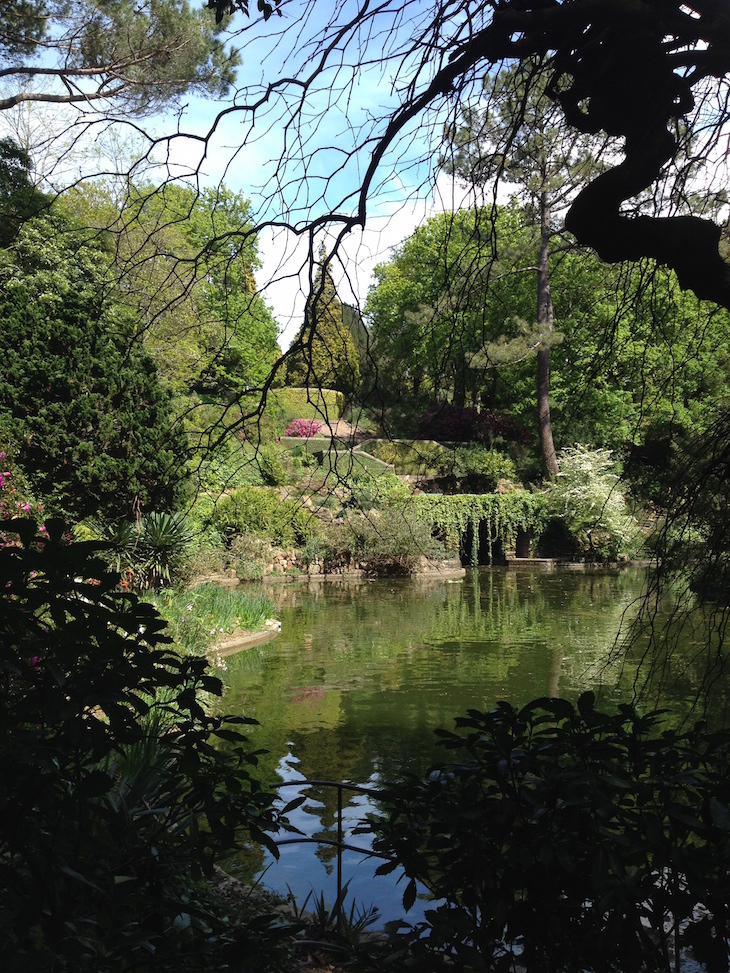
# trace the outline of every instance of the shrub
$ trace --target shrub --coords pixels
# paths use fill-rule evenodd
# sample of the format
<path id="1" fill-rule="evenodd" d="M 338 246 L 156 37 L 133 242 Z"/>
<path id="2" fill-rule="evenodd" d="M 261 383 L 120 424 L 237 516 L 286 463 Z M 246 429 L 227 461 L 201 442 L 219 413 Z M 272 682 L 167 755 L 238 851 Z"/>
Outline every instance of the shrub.
<path id="1" fill-rule="evenodd" d="M 236 576 L 241 580 L 259 580 L 264 577 L 268 552 L 268 545 L 263 538 L 253 536 L 249 534 L 235 536 L 229 545 L 227 564 L 236 572 Z"/>
<path id="2" fill-rule="evenodd" d="M 701 724 L 686 733 L 661 728 L 658 712 L 643 716 L 626 704 L 613 715 L 597 711 L 592 693 L 581 696 L 576 707 L 561 699 L 538 699 L 519 710 L 504 702 L 489 713 L 474 711 L 456 721 L 458 732 L 437 731 L 453 758 L 438 764 L 423 781 L 414 779 L 390 789 L 386 801 L 387 819 L 373 823 L 376 850 L 394 856 L 409 878 L 403 901 L 407 910 L 415 899 L 417 880 L 444 902 L 426 911 L 425 920 L 415 925 L 399 924 L 402 937 L 415 952 L 433 959 L 447 955 L 457 969 L 507 971 L 517 967 L 555 973 L 669 971 L 680 967 L 680 949 L 691 947 L 698 962 L 714 973 L 727 970 L 727 938 L 730 931 L 727 878 L 730 867 L 730 732 L 711 733 Z M 380 873 L 394 870 L 396 862 L 381 866 Z"/>
<path id="3" fill-rule="evenodd" d="M 394 441 L 383 439 L 367 443 L 367 452 L 384 462 L 392 464 L 397 473 L 403 475 L 434 475 L 441 472 L 448 455 L 446 450 L 441 444 L 431 440 L 405 441 Z"/>
<path id="4" fill-rule="evenodd" d="M 551 536 L 550 519 L 561 521 L 574 541 L 576 552 L 603 559 L 614 559 L 622 553 L 632 553 L 640 541 L 638 525 L 628 511 L 625 497 L 611 452 L 606 449 L 591 449 L 579 445 L 573 448 L 563 450 L 560 455 L 560 471 L 556 481 L 548 485 L 545 497 L 548 526 L 543 543 Z"/>
<path id="5" fill-rule="evenodd" d="M 22 473 L 14 463 L 9 459 L 4 450 L 0 450 L 0 521 L 8 521 L 17 518 L 29 517 L 37 515 L 41 520 L 44 516 L 42 504 L 28 499 L 29 492 Z M 17 534 L 0 531 L 0 545 L 18 543 Z M 41 531 L 46 530 L 41 526 Z"/>
<path id="6" fill-rule="evenodd" d="M 234 436 L 228 436 L 215 451 L 209 451 L 201 458 L 194 471 L 196 482 L 201 489 L 216 492 L 248 485 L 262 485 L 264 482 L 259 461 L 262 448 L 246 442 L 239 442 Z"/>
<path id="7" fill-rule="evenodd" d="M 158 513 L 153 512 L 142 517 L 139 523 L 126 522 L 110 525 L 92 524 L 91 532 L 108 543 L 108 559 L 113 569 L 124 575 L 123 584 L 139 589 L 156 589 L 171 583 L 184 558 L 193 537 L 183 514 Z"/>
<path id="8" fill-rule="evenodd" d="M 368 516 L 356 516 L 351 518 L 348 524 L 352 537 L 351 544 L 354 557 L 367 570 L 376 574 L 392 573 L 401 574 L 411 574 L 423 557 L 441 560 L 445 557 L 443 545 L 432 537 L 430 526 L 410 509 L 392 507 L 385 513 L 374 512 Z"/>
<path id="9" fill-rule="evenodd" d="M 506 441 L 527 442 L 529 438 L 527 430 L 510 418 L 493 412 L 479 412 L 473 407 L 458 408 L 450 404 L 445 404 L 440 407 L 429 411 L 422 416 L 419 427 L 419 437 L 431 438 L 444 442 L 491 442 L 496 439 L 502 439 Z"/>
<path id="10" fill-rule="evenodd" d="M 410 495 L 410 489 L 397 475 L 386 468 L 373 472 L 359 464 L 354 466 L 354 468 L 347 481 L 350 493 L 350 505 L 366 510 L 387 506 L 391 502 L 407 499 Z"/>
<path id="11" fill-rule="evenodd" d="M 260 474 L 262 483 L 267 486 L 280 486 L 288 482 L 291 478 L 283 462 L 282 450 L 274 445 L 269 444 L 258 447 L 256 461 Z M 294 465 L 294 459 L 287 456 L 290 466 Z"/>
<path id="12" fill-rule="evenodd" d="M 234 490 L 219 501 L 212 516 L 212 523 L 230 543 L 236 535 L 247 534 L 264 535 L 275 545 L 286 547 L 305 542 L 310 532 L 314 529 L 311 512 L 298 501 L 293 499 L 283 499 L 277 490 L 251 487 Z"/>
<path id="13" fill-rule="evenodd" d="M 311 419 L 295 419 L 290 422 L 285 432 L 286 436 L 306 438 L 310 438 L 316 436 L 320 431 L 323 424 L 317 420 Z"/>
<path id="14" fill-rule="evenodd" d="M 475 444 L 469 446 L 456 448 L 453 455 L 453 461 L 450 469 L 446 466 L 446 471 L 457 479 L 472 481 L 473 490 L 468 492 L 493 492 L 496 488 L 500 479 L 514 481 L 517 476 L 515 464 L 509 456 L 496 450 Z"/>
<path id="15" fill-rule="evenodd" d="M 201 694 L 221 695 L 222 687 L 203 659 L 179 656 L 166 645 L 165 622 L 152 606 L 118 590 L 118 575 L 108 572 L 95 543 L 64 544 L 61 525 L 49 521 L 47 538 L 36 537 L 33 521 L 13 522 L 23 546 L 0 548 L 0 759 L 4 771 L 0 791 L 0 939 L 5 970 L 139 970 L 222 969 L 222 949 L 231 947 L 232 933 L 223 916 L 207 906 L 198 881 L 213 871 L 214 863 L 249 838 L 262 841 L 276 854 L 268 833 L 278 827 L 271 794 L 262 790 L 252 772 L 257 762 L 242 728 L 255 721 L 242 717 L 210 716 L 200 703 Z M 213 745 L 225 739 L 226 749 Z"/>

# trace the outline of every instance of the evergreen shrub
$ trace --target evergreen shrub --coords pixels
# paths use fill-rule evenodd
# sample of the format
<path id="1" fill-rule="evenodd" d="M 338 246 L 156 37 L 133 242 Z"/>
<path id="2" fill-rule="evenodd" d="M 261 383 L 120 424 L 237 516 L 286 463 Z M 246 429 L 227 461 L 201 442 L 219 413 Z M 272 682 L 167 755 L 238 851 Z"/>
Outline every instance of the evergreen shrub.
<path id="1" fill-rule="evenodd" d="M 515 481 L 517 477 L 515 463 L 509 456 L 497 450 L 487 448 L 477 444 L 459 447 L 454 450 L 452 464 L 446 466 L 445 471 L 457 479 L 473 481 L 480 489 L 472 492 L 491 492 L 495 490 L 500 479 Z"/>
<path id="2" fill-rule="evenodd" d="M 273 544 L 286 548 L 303 543 L 316 527 L 316 523 L 311 512 L 297 500 L 283 497 L 276 489 L 251 487 L 238 489 L 222 497 L 216 506 L 211 518 L 213 526 L 230 542 L 235 536 L 244 534 L 265 535 Z"/>
<path id="3" fill-rule="evenodd" d="M 324 416 L 330 421 L 334 421 L 342 416 L 345 405 L 345 398 L 342 392 L 330 389 L 315 389 L 285 387 L 270 391 L 267 407 L 278 410 L 284 425 L 297 418 L 310 418 L 322 421 Z"/>

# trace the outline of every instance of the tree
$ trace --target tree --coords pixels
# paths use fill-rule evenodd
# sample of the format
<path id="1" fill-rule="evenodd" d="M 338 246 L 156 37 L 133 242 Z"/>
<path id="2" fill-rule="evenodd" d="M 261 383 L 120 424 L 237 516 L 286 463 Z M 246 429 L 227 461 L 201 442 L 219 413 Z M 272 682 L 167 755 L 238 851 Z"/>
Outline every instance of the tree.
<path id="1" fill-rule="evenodd" d="M 477 282 L 478 274 L 486 275 L 494 260 L 491 239 L 493 213 L 482 209 L 435 216 L 426 221 L 394 251 L 391 261 L 375 268 L 376 285 L 369 292 L 365 307 L 370 320 L 374 354 L 379 374 L 390 401 L 399 398 L 409 400 L 415 408 L 432 408 L 446 397 L 459 409 L 467 403 L 479 404 L 484 386 L 484 369 L 476 369 L 475 357 L 484 345 L 495 337 L 495 327 L 485 297 L 484 280 Z M 497 220 L 509 224 L 514 232 L 518 231 L 514 214 L 505 212 L 497 215 Z M 516 305 L 509 313 L 510 317 L 525 309 Z"/>
<path id="2" fill-rule="evenodd" d="M 470 108 L 484 108 L 483 77 L 515 63 L 527 64 L 574 132 L 587 136 L 601 135 L 607 141 L 606 170 L 577 190 L 566 215 L 567 227 L 580 245 L 595 246 L 608 262 L 648 257 L 675 269 L 681 286 L 695 288 L 701 297 L 729 303 L 728 265 L 718 251 L 722 227 L 708 216 L 707 204 L 724 197 L 726 182 L 719 139 L 727 115 L 723 87 L 730 56 L 719 0 L 701 0 L 688 6 L 673 0 L 611 0 L 597 5 L 596 0 L 488 0 L 456 9 L 440 0 L 427 4 L 388 0 L 352 11 L 347 4 L 335 5 L 322 17 L 273 18 L 252 36 L 241 49 L 258 58 L 266 54 L 266 76 L 238 89 L 235 104 L 218 112 L 208 138 L 235 119 L 244 122 L 242 141 L 233 148 L 234 157 L 265 137 L 265 159 L 258 155 L 260 196 L 255 207 L 261 215 L 253 230 L 278 232 L 282 253 L 304 254 L 298 267 L 283 259 L 273 277 L 302 280 L 305 299 L 317 272 L 317 256 L 322 240 L 328 240 L 330 262 L 345 261 L 344 240 L 376 214 L 396 211 L 405 198 L 431 189 L 448 134 Z M 193 134 L 206 154 L 210 143 L 182 127 L 154 145 L 174 153 L 177 139 Z M 246 8 L 245 4 L 214 3 L 220 12 Z M 519 104 L 512 131 L 518 133 L 525 114 Z M 692 157 L 682 151 L 694 139 Z M 239 421 L 231 410 L 230 426 Z"/>
<path id="3" fill-rule="evenodd" d="M 223 186 L 200 191 L 187 186 L 149 184 L 132 188 L 121 212 L 97 213 L 99 226 L 108 225 L 115 247 L 117 269 L 125 291 L 138 309 L 140 333 L 160 372 L 177 393 L 203 392 L 224 398 L 233 393 L 260 389 L 279 355 L 277 323 L 258 292 L 254 274 L 260 265 L 256 236 L 252 233 L 249 200 Z"/>
<path id="4" fill-rule="evenodd" d="M 336 389 L 350 396 L 359 388 L 360 370 L 359 357 L 351 329 L 344 317 L 343 307 L 337 295 L 326 250 L 323 244 L 319 256 L 319 268 L 305 310 L 305 320 L 287 356 L 286 381 L 293 386 Z"/>
<path id="5" fill-rule="evenodd" d="M 384 386 L 391 391 L 391 397 L 410 397 L 411 408 L 436 407 L 445 394 L 458 410 L 466 403 L 491 411 L 506 412 L 534 430 L 534 358 L 537 347 L 549 338 L 527 322 L 534 321 L 535 233 L 531 211 L 513 203 L 494 212 L 487 208 L 442 214 L 428 219 L 395 251 L 392 260 L 375 268 L 376 284 L 370 292 L 365 306 L 370 318 L 374 357 Z M 552 336 L 551 343 L 582 330 L 599 334 L 607 328 L 613 309 L 611 298 L 612 279 L 606 268 L 583 252 L 570 257 L 562 252 L 552 272 L 559 283 L 558 309 L 562 334 Z M 565 397 L 578 391 L 558 359 L 561 409 L 565 407 Z M 500 244 L 497 257 L 491 242 L 495 235 Z"/>
<path id="6" fill-rule="evenodd" d="M 569 247 L 554 252 L 551 271 L 559 329 L 551 356 L 551 409 L 556 447 L 563 449 L 578 442 L 612 449 L 624 456 L 641 492 L 660 503 L 659 485 L 666 482 L 671 454 L 708 424 L 711 411 L 730 393 L 730 319 L 727 312 L 680 289 L 674 275 L 648 261 L 634 267 L 613 268 L 581 248 Z M 389 262 L 378 265 L 366 303 L 374 362 L 389 405 L 399 404 L 412 412 L 437 409 L 441 394 L 456 402 L 454 378 L 466 373 L 467 404 L 510 417 L 522 427 L 534 430 L 535 345 L 540 336 L 533 324 L 536 237 L 532 213 L 515 201 L 495 212 L 498 258 L 491 252 L 492 210 L 463 210 L 431 217 L 397 248 Z"/>
<path id="7" fill-rule="evenodd" d="M 486 78 L 484 84 L 489 108 L 483 112 L 467 112 L 464 122 L 453 134 L 453 151 L 444 158 L 444 167 L 467 183 L 482 187 L 500 178 L 517 186 L 516 195 L 522 197 L 538 228 L 536 271 L 537 308 L 534 340 L 537 361 L 536 390 L 538 433 L 544 470 L 552 478 L 559 473 L 550 413 L 550 347 L 553 340 L 554 312 L 549 269 L 551 241 L 562 234 L 558 216 L 568 206 L 577 186 L 584 182 L 595 167 L 590 143 L 565 125 L 561 111 L 545 96 L 545 81 L 538 62 L 528 61 Z"/>
<path id="8" fill-rule="evenodd" d="M 65 0 L 10 0 L 0 31 L 0 80 L 19 87 L 13 92 L 6 90 L 0 97 L 0 111 L 27 101 L 77 105 L 84 110 L 97 106 L 117 105 L 124 113 L 137 115 L 152 112 L 190 90 L 220 98 L 229 88 L 240 60 L 235 50 L 226 48 L 221 36 L 224 24 L 215 24 L 211 15 L 203 10 L 192 10 L 187 0 L 86 0 L 70 3 Z M 44 88 L 30 90 L 28 79 L 43 80 Z"/>
<path id="9" fill-rule="evenodd" d="M 9 61 L 20 60 L 23 56 L 35 52 L 47 29 L 46 16 L 47 11 L 46 4 L 40 0 L 11 0 L 5 6 L 2 23 L 0 25 L 0 57 Z"/>
<path id="10" fill-rule="evenodd" d="M 0 247 L 6 247 L 11 243 L 23 222 L 33 216 L 49 203 L 42 194 L 34 188 L 29 179 L 30 161 L 28 154 L 10 138 L 0 138 Z"/>
<path id="11" fill-rule="evenodd" d="M 718 251 L 722 227 L 703 215 L 702 202 L 714 193 L 707 180 L 693 199 L 689 194 L 699 161 L 722 167 L 719 139 L 729 113 L 723 98 L 726 74 L 730 71 L 730 49 L 722 0 L 697 0 L 689 5 L 675 0 L 571 0 L 489 0 L 456 10 L 441 0 L 428 5 L 387 0 L 355 12 L 336 8 L 324 24 L 296 20 L 287 27 L 302 39 L 296 56 L 279 75 L 270 64 L 271 89 L 263 93 L 273 110 L 280 105 L 287 136 L 274 193 L 294 187 L 294 168 L 303 155 L 290 147 L 303 146 L 304 160 L 317 159 L 317 181 L 324 189 L 296 207 L 296 232 L 315 231 L 326 220 L 344 230 L 362 225 L 382 177 L 393 171 L 394 153 L 415 149 L 434 160 L 444 117 L 461 111 L 476 94 L 477 83 L 490 70 L 503 64 L 534 60 L 546 80 L 546 95 L 559 105 L 569 126 L 586 135 L 605 133 L 612 141 L 614 163 L 578 192 L 565 220 L 580 243 L 594 247 L 607 261 L 651 257 L 675 269 L 682 286 L 696 289 L 699 296 L 726 304 L 730 299 L 727 263 Z M 330 144 L 332 169 L 326 173 L 323 143 L 309 136 L 317 128 L 330 137 L 324 122 L 346 105 L 352 135 L 346 146 Z M 372 100 L 372 88 L 357 84 L 377 66 L 389 75 L 391 97 L 383 97 L 381 112 Z M 340 205 L 328 205 L 327 188 L 347 170 L 354 175 Z M 253 113 L 262 91 L 257 85 L 236 100 L 239 112 Z M 678 149 L 690 135 L 699 138 L 693 164 L 687 166 Z M 301 144 L 292 134 L 302 126 Z M 284 94 L 296 90 L 298 97 L 288 100 Z M 649 190 L 650 204 L 639 198 Z"/>
<path id="12" fill-rule="evenodd" d="M 11 432 L 17 451 L 16 458 L 35 492 L 47 502 L 49 509 L 77 519 L 96 513 L 116 520 L 141 506 L 156 509 L 170 506 L 184 467 L 185 441 L 171 426 L 170 398 L 160 385 L 152 359 L 133 341 L 135 320 L 126 305 L 106 289 L 107 256 L 99 252 L 98 241 L 85 242 L 83 234 L 60 217 L 43 217 L 25 223 L 12 249 L 2 252 L 0 266 L 0 342 L 3 370 L 0 386 L 0 428 Z"/>

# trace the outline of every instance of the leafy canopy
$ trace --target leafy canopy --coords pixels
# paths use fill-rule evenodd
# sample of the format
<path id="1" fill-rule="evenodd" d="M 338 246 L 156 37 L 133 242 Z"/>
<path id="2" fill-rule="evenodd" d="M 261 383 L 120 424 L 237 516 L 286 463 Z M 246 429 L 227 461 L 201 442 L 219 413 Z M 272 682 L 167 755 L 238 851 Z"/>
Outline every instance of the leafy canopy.
<path id="1" fill-rule="evenodd" d="M 105 217 L 103 213 L 96 214 L 102 225 L 108 225 L 115 243 L 116 267 L 129 292 L 134 293 L 144 324 L 140 326 L 144 343 L 156 362 L 160 373 L 176 393 L 202 392 L 219 395 L 261 388 L 279 354 L 277 323 L 257 290 L 254 273 L 260 267 L 257 240 L 252 228 L 249 200 L 223 186 L 198 192 L 190 186 L 146 184 L 132 189 L 120 212 Z"/>
<path id="2" fill-rule="evenodd" d="M 0 792 L 0 933 L 7 970 L 148 969 L 152 954 L 157 971 L 225 969 L 224 955 L 251 948 L 201 892 L 199 877 L 211 875 L 215 862 L 250 837 L 276 850 L 269 833 L 279 826 L 272 795 L 261 788 L 253 773 L 258 757 L 245 742 L 246 717 L 209 715 L 202 700 L 221 696 L 222 687 L 202 658 L 183 658 L 169 648 L 164 621 L 152 606 L 118 590 L 118 575 L 107 572 L 98 544 L 65 542 L 62 523 L 48 522 L 48 534 L 37 538 L 33 521 L 13 521 L 3 525 L 15 533 L 15 545 L 0 547 L 0 750 L 4 782 Z"/>
<path id="3" fill-rule="evenodd" d="M 223 26 L 202 9 L 192 8 L 188 0 L 85 0 L 68 4 L 67 0 L 8 0 L 0 29 L 0 77 L 9 85 L 15 83 L 16 91 L 5 90 L 0 96 L 0 111 L 25 102 L 44 102 L 102 106 L 117 105 L 124 113 L 137 115 L 155 112 L 189 91 L 216 97 L 224 95 L 234 80 L 240 57 L 234 48 L 227 48 L 221 34 Z"/>

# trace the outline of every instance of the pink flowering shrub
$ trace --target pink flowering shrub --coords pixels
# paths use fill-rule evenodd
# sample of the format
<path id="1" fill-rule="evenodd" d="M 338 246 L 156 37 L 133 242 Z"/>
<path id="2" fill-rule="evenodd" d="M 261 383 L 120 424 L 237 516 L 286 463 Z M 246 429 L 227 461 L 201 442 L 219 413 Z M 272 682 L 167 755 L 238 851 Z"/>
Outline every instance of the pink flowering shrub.
<path id="1" fill-rule="evenodd" d="M 285 432 L 286 436 L 306 438 L 310 438 L 318 434 L 323 424 L 317 420 L 309 419 L 296 419 L 290 423 Z"/>
<path id="2" fill-rule="evenodd" d="M 0 449 L 0 521 L 18 518 L 34 518 L 38 520 L 44 518 L 43 507 L 42 503 L 32 504 L 18 495 L 16 487 L 12 485 L 12 471 L 1 469 L 7 465 L 6 453 Z M 0 530 L 0 547 L 7 546 L 18 546 L 20 542 L 16 533 L 9 534 Z M 39 529 L 40 536 L 46 536 L 46 529 L 43 524 Z"/>

